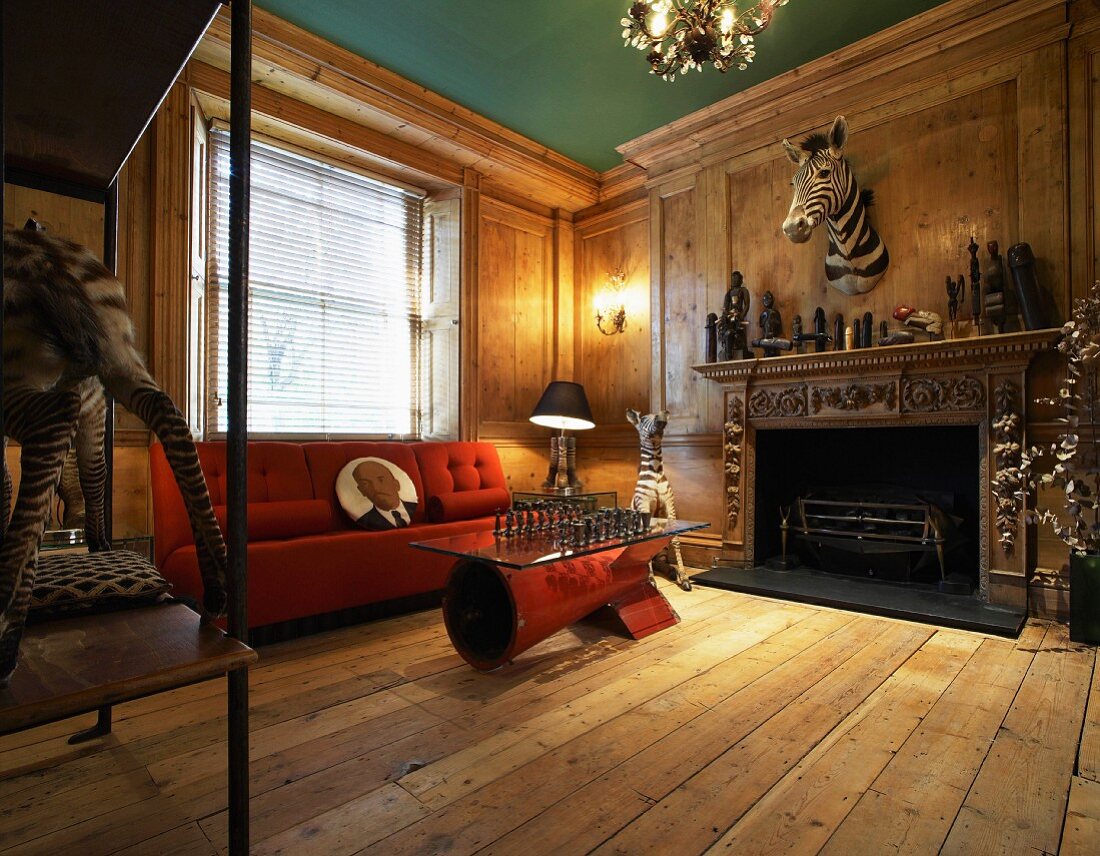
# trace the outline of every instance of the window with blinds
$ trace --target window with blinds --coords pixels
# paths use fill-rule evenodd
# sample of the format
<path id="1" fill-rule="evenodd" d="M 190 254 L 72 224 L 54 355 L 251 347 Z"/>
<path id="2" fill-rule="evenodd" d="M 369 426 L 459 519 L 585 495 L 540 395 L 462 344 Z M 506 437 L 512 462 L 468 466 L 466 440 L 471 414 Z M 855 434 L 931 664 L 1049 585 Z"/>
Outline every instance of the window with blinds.
<path id="1" fill-rule="evenodd" d="M 417 436 L 420 429 L 421 344 L 420 292 L 423 198 L 417 193 L 255 140 L 252 146 L 249 279 L 248 426 L 250 433 L 328 436 Z M 206 432 L 217 434 L 226 431 L 226 377 L 228 194 L 229 162 L 228 133 L 214 129 L 209 142 L 209 227 L 211 236 L 206 295 Z"/>

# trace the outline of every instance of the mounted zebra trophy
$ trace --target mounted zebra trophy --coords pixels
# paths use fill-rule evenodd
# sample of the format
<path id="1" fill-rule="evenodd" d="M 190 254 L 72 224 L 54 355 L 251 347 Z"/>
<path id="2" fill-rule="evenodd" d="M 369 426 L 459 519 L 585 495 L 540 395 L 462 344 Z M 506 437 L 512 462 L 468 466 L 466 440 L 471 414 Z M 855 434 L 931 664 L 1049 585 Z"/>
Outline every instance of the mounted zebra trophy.
<path id="1" fill-rule="evenodd" d="M 808 241 L 814 229 L 824 221 L 827 225 L 829 245 L 825 268 L 829 285 L 848 295 L 865 294 L 875 287 L 888 268 L 889 254 L 883 241 L 871 225 L 867 215 L 874 196 L 870 190 L 861 190 L 843 153 L 848 137 L 848 124 L 843 116 L 838 115 L 828 135 L 818 133 L 808 136 L 797 149 L 785 138 L 782 143 L 788 157 L 798 168 L 792 181 L 794 192 L 790 210 L 781 229 L 794 244 Z"/>
<path id="2" fill-rule="evenodd" d="M 37 569 L 39 547 L 67 454 L 75 441 L 76 467 L 85 504 L 85 536 L 91 552 L 109 551 L 104 518 L 107 467 L 104 447 L 106 390 L 142 420 L 161 440 L 181 491 L 192 527 L 204 590 L 204 609 L 207 616 L 223 615 L 226 607 L 226 549 L 211 503 L 187 421 L 150 376 L 135 346 L 134 327 L 127 311 L 123 286 L 87 248 L 46 234 L 24 229 L 4 231 L 4 352 L 3 375 L 4 435 L 21 443 L 21 478 L 14 510 L 8 520 L 11 480 L 4 460 L 3 508 L 0 512 L 0 686 L 5 684 L 13 671 Z"/>
<path id="3" fill-rule="evenodd" d="M 640 415 L 637 410 L 627 409 L 626 414 L 627 420 L 636 428 L 640 439 L 640 469 L 631 505 L 635 510 L 652 517 L 662 517 L 676 521 L 676 514 L 673 490 L 663 470 L 662 437 L 669 418 L 669 411 L 661 411 L 655 414 Z M 685 570 L 678 537 L 672 537 L 670 545 L 675 555 L 675 567 L 671 563 L 666 549 L 653 557 L 650 567 L 653 573 L 660 572 L 685 591 L 691 591 L 691 581 Z"/>

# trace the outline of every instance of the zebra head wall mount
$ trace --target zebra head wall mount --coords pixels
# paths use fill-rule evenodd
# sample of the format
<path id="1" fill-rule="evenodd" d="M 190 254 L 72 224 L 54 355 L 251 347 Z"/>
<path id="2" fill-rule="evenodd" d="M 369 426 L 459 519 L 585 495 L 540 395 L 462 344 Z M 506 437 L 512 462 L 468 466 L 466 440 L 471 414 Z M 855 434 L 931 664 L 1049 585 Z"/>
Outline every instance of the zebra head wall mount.
<path id="1" fill-rule="evenodd" d="M 791 183 L 794 190 L 790 210 L 781 228 L 789 240 L 797 244 L 808 242 L 815 228 L 825 222 L 828 231 L 829 243 L 824 271 L 829 285 L 848 295 L 867 294 L 878 284 L 889 266 L 889 254 L 884 242 L 871 225 L 867 212 L 873 201 L 872 191 L 860 189 L 844 153 L 849 134 L 847 120 L 842 116 L 837 116 L 828 134 L 814 133 L 806 137 L 797 148 L 786 139 L 781 141 L 787 156 L 798 168 Z"/>

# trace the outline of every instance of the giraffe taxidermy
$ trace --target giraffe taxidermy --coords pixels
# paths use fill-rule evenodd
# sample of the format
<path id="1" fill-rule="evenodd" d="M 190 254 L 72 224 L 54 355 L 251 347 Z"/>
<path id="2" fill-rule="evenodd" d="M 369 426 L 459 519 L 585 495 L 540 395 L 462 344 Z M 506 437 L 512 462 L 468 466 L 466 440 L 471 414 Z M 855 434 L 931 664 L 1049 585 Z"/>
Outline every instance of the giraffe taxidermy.
<path id="1" fill-rule="evenodd" d="M 668 411 L 642 415 L 635 410 L 629 408 L 626 412 L 627 420 L 637 429 L 640 441 L 640 461 L 639 474 L 631 505 L 634 510 L 655 517 L 664 517 L 671 521 L 677 519 L 672 488 L 663 470 L 662 443 L 663 433 L 669 419 Z M 675 557 L 675 567 L 669 561 L 666 550 L 657 554 L 651 561 L 651 572 L 659 571 L 687 592 L 691 590 L 691 581 L 685 570 L 681 552 L 679 538 L 674 536 L 670 541 Z"/>
<path id="2" fill-rule="evenodd" d="M 848 126 L 844 116 L 838 116 L 828 134 L 811 134 L 796 148 L 785 138 L 782 143 L 787 156 L 798 168 L 791 182 L 794 191 L 790 209 L 781 229 L 794 244 L 808 241 L 814 229 L 823 222 L 828 226 L 829 246 L 824 268 L 829 285 L 848 295 L 865 294 L 875 288 L 889 266 L 889 255 L 885 244 L 869 222 L 868 210 L 874 198 L 870 190 L 861 190 L 843 153 L 848 139 Z"/>
<path id="3" fill-rule="evenodd" d="M 86 247 L 38 231 L 4 229 L 4 332 L 3 377 L 4 435 L 21 443 L 21 480 L 11 515 L 11 479 L 4 461 L 0 556 L 0 685 L 6 682 L 14 668 L 37 568 L 39 547 L 66 456 L 73 445 L 80 487 L 85 503 L 85 536 L 90 552 L 109 551 L 104 518 L 106 470 L 104 446 L 106 391 L 140 418 L 160 439 L 181 492 L 193 532 L 204 589 L 203 607 L 207 617 L 224 614 L 226 603 L 226 549 L 211 503 L 187 422 L 149 374 L 138 351 L 122 285 Z"/>

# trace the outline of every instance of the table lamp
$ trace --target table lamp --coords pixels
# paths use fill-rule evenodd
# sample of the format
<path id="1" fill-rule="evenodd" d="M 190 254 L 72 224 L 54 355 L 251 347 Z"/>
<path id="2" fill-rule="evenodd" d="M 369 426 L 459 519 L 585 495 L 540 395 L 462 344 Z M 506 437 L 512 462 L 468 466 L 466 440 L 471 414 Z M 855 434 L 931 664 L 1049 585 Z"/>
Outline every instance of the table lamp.
<path id="1" fill-rule="evenodd" d="M 542 487 L 563 495 L 571 495 L 580 492 L 583 486 L 576 476 L 575 457 L 575 438 L 565 436 L 565 430 L 583 430 L 595 427 L 590 408 L 583 388 L 580 384 L 564 381 L 553 381 L 546 387 L 529 420 L 538 425 L 560 430 L 560 435 L 551 438 L 551 455 L 548 476 Z"/>

